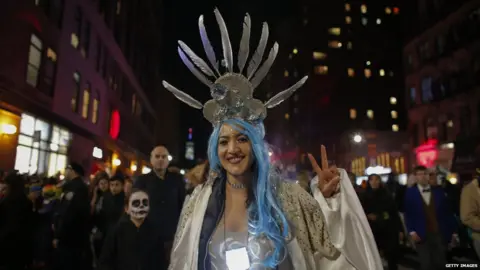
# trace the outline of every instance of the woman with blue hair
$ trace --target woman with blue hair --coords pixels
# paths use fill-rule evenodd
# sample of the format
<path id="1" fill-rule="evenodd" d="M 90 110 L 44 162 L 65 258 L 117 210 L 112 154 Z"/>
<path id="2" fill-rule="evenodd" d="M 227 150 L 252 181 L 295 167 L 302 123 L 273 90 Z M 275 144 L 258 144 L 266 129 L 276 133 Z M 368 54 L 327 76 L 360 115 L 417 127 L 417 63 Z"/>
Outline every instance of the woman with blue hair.
<path id="1" fill-rule="evenodd" d="M 274 44 L 265 62 L 261 65 L 268 37 L 268 25 L 264 23 L 259 44 L 244 73 L 249 52 L 250 18 L 248 13 L 245 17 L 237 64 L 239 72 L 233 73 L 233 55 L 229 37 L 224 20 L 217 9 L 215 15 L 221 31 L 223 54 L 222 67 L 218 63 L 203 23 L 203 15 L 199 20 L 200 34 L 210 66 L 193 52 L 185 43 L 179 41 L 178 52 L 183 61 L 196 77 L 210 88 L 213 99 L 203 105 L 192 97 L 164 81 L 162 85 L 179 99 L 192 107 L 203 110 L 204 117 L 213 124 L 214 129 L 209 140 L 208 153 L 210 173 L 206 182 L 196 187 L 184 205 L 174 241 L 169 270 L 234 270 L 259 269 L 300 270 L 351 269 L 370 270 L 383 269 L 375 242 L 364 213 L 346 173 L 343 169 L 328 168 L 326 149 L 322 146 L 322 167 L 318 165 L 313 156 L 308 155 L 317 175 L 311 182 L 312 196 L 296 184 L 284 182 L 270 163 L 268 146 L 264 140 L 265 132 L 263 120 L 266 116 L 266 109 L 275 107 L 289 97 L 306 82 L 307 76 L 288 89 L 281 92 L 265 103 L 253 98 L 253 93 L 268 72 L 278 52 L 278 43 Z"/>

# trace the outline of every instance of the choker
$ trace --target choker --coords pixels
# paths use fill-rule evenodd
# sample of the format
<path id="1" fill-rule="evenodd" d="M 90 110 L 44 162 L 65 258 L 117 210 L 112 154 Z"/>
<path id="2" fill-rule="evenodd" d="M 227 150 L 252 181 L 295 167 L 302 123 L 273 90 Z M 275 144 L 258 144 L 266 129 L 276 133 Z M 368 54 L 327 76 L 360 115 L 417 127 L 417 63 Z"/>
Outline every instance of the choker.
<path id="1" fill-rule="evenodd" d="M 241 183 L 237 184 L 235 183 L 231 183 L 231 182 L 227 180 L 227 182 L 232 188 L 237 189 L 245 189 L 246 187 L 246 185 Z"/>

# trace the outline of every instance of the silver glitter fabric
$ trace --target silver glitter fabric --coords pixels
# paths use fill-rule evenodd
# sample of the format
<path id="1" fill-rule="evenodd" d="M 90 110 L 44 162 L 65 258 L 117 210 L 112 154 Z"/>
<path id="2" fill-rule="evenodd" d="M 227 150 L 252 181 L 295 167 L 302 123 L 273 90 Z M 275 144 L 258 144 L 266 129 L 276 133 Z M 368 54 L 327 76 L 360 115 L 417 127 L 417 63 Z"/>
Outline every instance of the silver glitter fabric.
<path id="1" fill-rule="evenodd" d="M 203 104 L 164 80 L 162 85 L 180 100 L 190 106 L 197 109 L 203 109 L 204 117 L 214 125 L 229 119 L 241 119 L 251 122 L 263 121 L 267 114 L 267 108 L 272 108 L 278 105 L 288 98 L 307 81 L 308 75 L 289 88 L 280 92 L 265 103 L 252 97 L 254 90 L 258 87 L 269 71 L 278 53 L 279 46 L 276 42 L 268 53 L 268 57 L 264 60 L 264 56 L 269 34 L 268 24 L 263 23 L 261 38 L 257 47 L 250 57 L 250 43 L 251 20 L 249 14 L 244 15 L 243 32 L 239 48 L 237 66 L 239 72 L 234 72 L 233 54 L 229 36 L 224 20 L 219 11 L 215 9 L 215 16 L 220 29 L 223 53 L 223 59 L 218 61 L 207 34 L 203 21 L 203 14 L 199 19 L 199 29 L 202 42 L 209 64 L 192 51 L 184 42 L 179 41 L 178 52 L 182 61 L 197 79 L 209 87 L 212 99 Z M 219 61 L 226 71 L 222 74 L 219 70 Z M 250 61 L 246 64 L 249 57 Z"/>

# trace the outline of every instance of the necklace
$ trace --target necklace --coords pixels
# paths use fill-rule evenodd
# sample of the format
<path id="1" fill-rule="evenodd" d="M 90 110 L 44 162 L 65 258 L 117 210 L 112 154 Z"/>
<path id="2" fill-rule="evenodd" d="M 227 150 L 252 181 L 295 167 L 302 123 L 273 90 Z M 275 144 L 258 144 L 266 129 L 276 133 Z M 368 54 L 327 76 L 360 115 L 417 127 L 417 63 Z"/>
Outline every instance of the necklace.
<path id="1" fill-rule="evenodd" d="M 227 180 L 228 183 L 232 188 L 237 189 L 245 189 L 246 187 L 246 185 L 241 183 L 235 184 L 237 183 L 231 183 L 231 182 Z"/>

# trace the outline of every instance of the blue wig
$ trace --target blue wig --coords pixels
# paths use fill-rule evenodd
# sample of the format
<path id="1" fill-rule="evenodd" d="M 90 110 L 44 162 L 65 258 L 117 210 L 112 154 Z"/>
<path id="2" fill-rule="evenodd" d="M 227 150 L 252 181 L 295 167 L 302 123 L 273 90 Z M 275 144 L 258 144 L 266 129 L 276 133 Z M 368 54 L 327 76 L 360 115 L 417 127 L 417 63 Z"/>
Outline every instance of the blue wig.
<path id="1" fill-rule="evenodd" d="M 254 176 L 250 186 L 253 192 L 253 198 L 248 207 L 249 220 L 248 222 L 250 234 L 257 236 L 263 235 L 271 241 L 274 249 L 270 256 L 266 257 L 264 261 L 264 265 L 270 268 L 274 268 L 284 260 L 286 254 L 285 245 L 285 239 L 288 235 L 289 229 L 288 222 L 276 198 L 275 189 L 275 183 L 279 178 L 275 177 L 269 161 L 269 150 L 268 145 L 264 142 L 265 131 L 263 123 L 258 123 L 255 126 L 243 120 L 237 119 L 230 119 L 215 126 L 214 130 L 210 136 L 208 148 L 208 156 L 211 168 L 222 175 L 223 170 L 218 155 L 218 145 L 219 135 L 222 124 L 226 124 L 230 125 L 249 138 L 254 155 L 255 169 Z"/>

